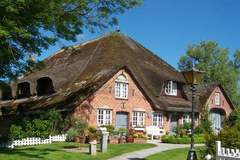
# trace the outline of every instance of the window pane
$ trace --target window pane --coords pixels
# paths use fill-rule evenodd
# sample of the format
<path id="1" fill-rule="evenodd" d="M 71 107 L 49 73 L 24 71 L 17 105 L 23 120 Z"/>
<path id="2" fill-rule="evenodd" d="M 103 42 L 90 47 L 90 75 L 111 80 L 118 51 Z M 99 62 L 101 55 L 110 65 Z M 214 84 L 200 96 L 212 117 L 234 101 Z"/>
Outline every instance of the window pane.
<path id="1" fill-rule="evenodd" d="M 168 81 L 166 86 L 165 89 L 165 94 L 169 95 L 173 95 L 176 96 L 177 94 L 177 83 L 172 81 Z"/>
<path id="2" fill-rule="evenodd" d="M 220 93 L 216 92 L 218 93 L 215 93 L 215 105 L 220 105 Z"/>
<path id="3" fill-rule="evenodd" d="M 115 97 L 118 98 L 125 98 L 123 99 L 128 98 L 128 84 L 124 82 L 115 82 Z"/>
<path id="4" fill-rule="evenodd" d="M 153 116 L 153 126 L 163 127 L 163 114 L 161 113 L 154 113 Z"/>
<path id="5" fill-rule="evenodd" d="M 98 125 L 110 125 L 112 121 L 112 111 L 108 109 L 98 109 L 97 114 L 97 121 Z"/>

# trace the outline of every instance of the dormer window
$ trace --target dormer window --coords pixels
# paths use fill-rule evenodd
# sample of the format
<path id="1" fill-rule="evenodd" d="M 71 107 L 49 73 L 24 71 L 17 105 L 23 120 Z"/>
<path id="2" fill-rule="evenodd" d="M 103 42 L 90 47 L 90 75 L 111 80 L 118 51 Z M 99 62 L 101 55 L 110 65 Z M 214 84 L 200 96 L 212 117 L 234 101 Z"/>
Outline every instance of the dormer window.
<path id="1" fill-rule="evenodd" d="M 166 95 L 177 96 L 177 83 L 172 81 L 168 81 L 165 88 L 165 93 Z"/>
<path id="2" fill-rule="evenodd" d="M 122 74 L 120 75 L 119 75 L 115 81 L 115 97 L 121 99 L 128 99 L 128 82 L 126 77 Z"/>

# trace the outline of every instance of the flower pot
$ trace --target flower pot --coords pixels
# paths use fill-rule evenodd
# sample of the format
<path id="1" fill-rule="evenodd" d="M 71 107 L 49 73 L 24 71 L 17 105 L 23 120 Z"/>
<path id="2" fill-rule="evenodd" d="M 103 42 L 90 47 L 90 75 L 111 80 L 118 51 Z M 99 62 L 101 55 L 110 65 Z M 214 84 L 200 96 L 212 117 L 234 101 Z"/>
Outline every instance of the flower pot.
<path id="1" fill-rule="evenodd" d="M 134 143 L 143 144 L 143 143 L 147 143 L 147 139 L 143 138 L 134 138 Z"/>
<path id="2" fill-rule="evenodd" d="M 126 141 L 129 143 L 133 143 L 134 141 L 134 140 L 133 136 L 127 136 Z"/>
<path id="3" fill-rule="evenodd" d="M 119 138 L 117 137 L 112 137 L 109 139 L 109 143 L 112 144 L 118 144 L 119 142 Z"/>
<path id="4" fill-rule="evenodd" d="M 119 138 L 119 143 L 121 144 L 122 143 L 126 143 L 126 138 L 122 136 Z"/>
<path id="5" fill-rule="evenodd" d="M 86 139 L 86 137 L 84 136 L 78 136 L 74 138 L 74 142 L 79 143 L 85 143 Z"/>

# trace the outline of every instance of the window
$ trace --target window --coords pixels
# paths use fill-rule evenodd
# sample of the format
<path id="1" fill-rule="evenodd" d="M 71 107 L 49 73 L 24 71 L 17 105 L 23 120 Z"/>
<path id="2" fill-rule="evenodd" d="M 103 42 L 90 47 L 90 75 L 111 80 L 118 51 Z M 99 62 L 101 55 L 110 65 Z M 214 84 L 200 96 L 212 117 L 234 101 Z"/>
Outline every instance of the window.
<path id="1" fill-rule="evenodd" d="M 133 117 L 132 126 L 135 127 L 144 127 L 145 121 L 145 112 L 139 111 L 134 111 L 133 113 Z"/>
<path id="2" fill-rule="evenodd" d="M 215 94 L 215 105 L 220 105 L 220 94 L 221 93 L 217 92 Z"/>
<path id="3" fill-rule="evenodd" d="M 161 113 L 153 113 L 153 126 L 163 127 L 163 114 Z"/>
<path id="4" fill-rule="evenodd" d="M 38 96 L 47 95 L 54 93 L 54 89 L 52 80 L 48 77 L 43 77 L 37 80 L 37 86 L 36 91 L 37 89 L 37 94 Z"/>
<path id="5" fill-rule="evenodd" d="M 110 125 L 112 122 L 112 110 L 108 109 L 98 109 L 97 112 L 97 122 L 98 126 L 105 125 Z"/>
<path id="6" fill-rule="evenodd" d="M 166 95 L 170 95 L 177 96 L 177 83 L 172 81 L 168 81 L 166 85 L 165 90 Z"/>
<path id="7" fill-rule="evenodd" d="M 19 83 L 17 86 L 17 98 L 26 98 L 31 96 L 30 89 L 30 83 L 26 82 L 21 82 L 23 83 Z"/>
<path id="8" fill-rule="evenodd" d="M 128 97 L 128 83 L 126 77 L 123 75 L 119 75 L 121 76 L 118 76 L 115 82 L 115 96 L 116 98 L 127 99 Z"/>
<path id="9" fill-rule="evenodd" d="M 185 114 L 184 113 L 183 117 L 182 121 L 183 119 L 183 124 L 186 123 L 190 123 L 191 121 L 190 114 Z"/>

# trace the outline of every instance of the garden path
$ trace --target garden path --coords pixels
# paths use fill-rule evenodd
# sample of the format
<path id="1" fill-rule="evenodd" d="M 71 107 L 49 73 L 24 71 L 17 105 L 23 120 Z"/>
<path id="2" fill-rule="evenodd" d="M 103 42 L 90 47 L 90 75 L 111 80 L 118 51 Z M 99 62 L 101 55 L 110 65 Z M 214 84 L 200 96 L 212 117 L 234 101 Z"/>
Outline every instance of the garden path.
<path id="1" fill-rule="evenodd" d="M 161 143 L 158 141 L 150 141 L 147 143 L 152 143 L 157 145 L 156 147 L 148 149 L 141 150 L 129 153 L 124 154 L 116 157 L 114 157 L 108 160 L 145 160 L 143 159 L 149 156 L 163 151 L 175 149 L 179 148 L 183 148 L 190 147 L 190 145 L 188 144 L 173 144 Z M 198 144 L 195 146 L 203 146 L 203 144 Z"/>

